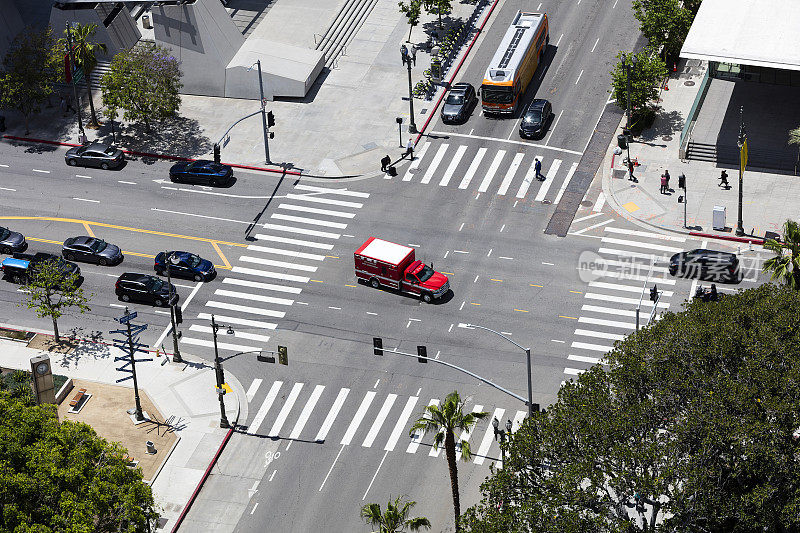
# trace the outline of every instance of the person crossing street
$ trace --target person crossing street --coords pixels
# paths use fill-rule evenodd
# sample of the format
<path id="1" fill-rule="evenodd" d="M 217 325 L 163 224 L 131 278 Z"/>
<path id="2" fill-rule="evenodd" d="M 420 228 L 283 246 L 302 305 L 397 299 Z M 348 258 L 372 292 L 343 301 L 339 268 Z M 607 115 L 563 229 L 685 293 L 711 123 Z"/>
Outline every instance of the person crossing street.
<path id="1" fill-rule="evenodd" d="M 541 172 L 542 165 L 540 160 L 537 158 L 535 158 L 535 167 L 536 179 L 540 181 L 544 181 L 545 177 Z"/>

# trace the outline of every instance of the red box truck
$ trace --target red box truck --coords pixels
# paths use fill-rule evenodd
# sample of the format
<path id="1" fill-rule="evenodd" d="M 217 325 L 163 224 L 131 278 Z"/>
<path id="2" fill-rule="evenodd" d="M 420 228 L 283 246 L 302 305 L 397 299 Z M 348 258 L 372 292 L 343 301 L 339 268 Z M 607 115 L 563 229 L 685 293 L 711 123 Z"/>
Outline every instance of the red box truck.
<path id="1" fill-rule="evenodd" d="M 374 237 L 370 238 L 354 252 L 355 271 L 357 278 L 370 283 L 374 288 L 387 287 L 395 289 L 418 296 L 427 303 L 442 296 L 448 292 L 450 288 L 447 276 L 435 271 L 431 267 L 416 259 L 414 248 L 397 244 Z"/>

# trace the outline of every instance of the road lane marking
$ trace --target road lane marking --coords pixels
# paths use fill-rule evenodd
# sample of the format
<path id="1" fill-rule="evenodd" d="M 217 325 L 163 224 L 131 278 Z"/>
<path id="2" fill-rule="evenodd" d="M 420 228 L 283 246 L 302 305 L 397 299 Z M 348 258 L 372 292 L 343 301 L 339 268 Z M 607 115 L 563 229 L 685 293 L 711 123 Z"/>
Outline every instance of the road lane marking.
<path id="1" fill-rule="evenodd" d="M 418 429 L 411 437 L 411 441 L 406 449 L 406 453 L 415 454 L 420 444 L 424 437 L 425 433 L 425 429 Z M 428 406 L 439 406 L 439 399 L 431 399 Z M 426 407 L 423 416 L 424 419 L 430 419 L 430 415 Z"/>
<path id="2" fill-rule="evenodd" d="M 331 408 L 317 434 L 315 438 L 315 442 L 324 442 L 336 418 L 350 391 L 350 388 L 341 388 Z"/>
<path id="3" fill-rule="evenodd" d="M 320 397 L 325 388 L 325 385 L 317 385 L 307 401 L 296 423 L 289 436 L 289 439 L 295 440 L 299 438 L 301 433 Z"/>
<path id="4" fill-rule="evenodd" d="M 299 294 L 302 290 L 302 288 L 296 287 L 290 287 L 265 283 L 246 280 L 243 280 L 236 278 L 227 277 L 222 280 L 222 284 L 228 284 L 266 290 L 271 290 L 279 292 L 284 292 L 294 294 Z"/>
<path id="5" fill-rule="evenodd" d="M 487 151 L 487 148 L 481 146 L 476 153 L 461 182 L 458 187 L 460 189 L 466 189 L 469 185 L 475 174 L 481 162 Z M 462 226 L 463 229 L 463 223 Z"/>
<path id="6" fill-rule="evenodd" d="M 299 184 L 294 187 L 295 190 L 313 191 L 312 192 L 336 194 L 340 195 L 364 198 L 369 198 L 370 194 L 363 192 L 352 191 L 345 188 L 328 188 L 309 185 Z"/>
<path id="7" fill-rule="evenodd" d="M 267 436 L 272 437 L 278 437 L 281 429 L 286 420 L 304 385 L 304 383 L 295 383 L 292 388 L 270 430 Z"/>
<path id="8" fill-rule="evenodd" d="M 389 394 L 385 400 L 368 433 L 361 446 L 368 448 L 372 446 L 376 437 L 387 417 L 397 397 L 397 394 Z"/>
<path id="9" fill-rule="evenodd" d="M 119 183 L 124 184 L 137 185 L 137 183 L 135 182 L 121 180 L 117 180 L 118 182 Z"/>
<path id="10" fill-rule="evenodd" d="M 487 429 L 483 439 L 477 452 L 474 457 L 473 462 L 478 465 L 482 465 L 484 461 L 494 438 L 493 432 Z M 506 409 L 496 408 L 493 414 L 493 418 L 497 418 L 497 420 L 501 420 Z"/>
<path id="11" fill-rule="evenodd" d="M 422 147 L 417 153 L 416 157 L 412 156 L 412 160 L 402 180 L 404 182 L 413 180 L 414 175 L 413 171 L 417 169 L 419 166 L 423 157 L 424 157 L 427 150 L 431 144 L 430 142 L 425 142 Z"/>
<path id="12" fill-rule="evenodd" d="M 499 195 L 505 195 L 512 182 L 525 154 L 523 153 L 517 153 L 514 157 L 510 166 L 506 173 L 505 177 L 500 186 L 497 193 Z"/>
<path id="13" fill-rule="evenodd" d="M 346 218 L 351 219 L 355 217 L 355 213 L 350 213 L 332 210 L 322 209 L 283 203 L 278 205 L 278 209 L 280 209 L 317 214 L 342 218 Z"/>
<path id="14" fill-rule="evenodd" d="M 272 385 L 263 402 L 247 430 L 247 434 L 254 434 L 259 428 L 275 400 L 283 382 L 275 380 Z"/>
<path id="15" fill-rule="evenodd" d="M 439 148 L 436 153 L 433 159 L 423 177 L 420 183 L 425 184 L 429 184 L 435 172 L 443 159 L 446 152 L 450 145 L 444 142 Z"/>
<path id="16" fill-rule="evenodd" d="M 353 438 L 369 408 L 376 395 L 376 391 L 367 391 L 343 437 L 340 444 L 345 445 L 351 444 Z"/>
<path id="17" fill-rule="evenodd" d="M 52 172 L 48 170 L 44 170 L 36 169 L 35 168 L 31 170 L 34 172 L 43 173 L 44 173 L 48 174 Z"/>
<path id="18" fill-rule="evenodd" d="M 362 496 L 362 501 L 364 501 L 367 495 L 377 476 L 380 469 L 381 469 L 383 462 L 384 464 L 385 459 L 389 452 L 387 451 L 386 451 L 382 459 L 365 492 L 363 498 Z"/>
<path id="19" fill-rule="evenodd" d="M 336 463 L 343 450 L 345 446 L 343 444 L 335 459 L 331 466 L 322 483 L 318 491 L 321 492 Z"/>
<path id="20" fill-rule="evenodd" d="M 251 384 L 246 393 L 246 397 L 248 402 L 252 401 L 252 400 L 261 384 L 263 380 L 259 378 L 255 378 Z"/>
<path id="21" fill-rule="evenodd" d="M 598 37 L 592 48 L 590 52 L 591 53 L 593 53 L 596 47 L 599 42 L 599 38 Z"/>
<path id="22" fill-rule="evenodd" d="M 73 197 L 73 200 L 80 201 L 88 202 L 93 203 L 100 203 L 100 201 L 99 200 L 87 199 L 77 197 Z"/>
<path id="23" fill-rule="evenodd" d="M 409 397 L 396 423 L 384 449 L 386 451 L 393 451 L 399 439 L 402 434 L 408 420 L 409 419 L 418 400 L 418 395 Z"/>
<path id="24" fill-rule="evenodd" d="M 4 187 L 0 187 L 0 190 L 3 190 L 12 192 L 16 192 L 16 189 L 8 188 Z"/>
<path id="25" fill-rule="evenodd" d="M 444 186 L 448 185 L 455 171 L 458 164 L 462 158 L 468 147 L 465 145 L 460 145 L 452 159 L 444 174 L 442 179 L 439 184 L 440 186 Z"/>

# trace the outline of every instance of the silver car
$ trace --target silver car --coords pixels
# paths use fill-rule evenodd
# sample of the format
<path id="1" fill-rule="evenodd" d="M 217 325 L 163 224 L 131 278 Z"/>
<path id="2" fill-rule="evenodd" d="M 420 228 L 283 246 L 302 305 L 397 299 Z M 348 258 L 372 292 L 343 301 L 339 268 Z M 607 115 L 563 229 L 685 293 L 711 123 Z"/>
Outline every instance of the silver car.
<path id="1" fill-rule="evenodd" d="M 65 160 L 68 165 L 73 166 L 80 166 L 101 168 L 105 170 L 110 168 L 115 169 L 122 165 L 124 161 L 124 155 L 122 151 L 112 146 L 100 143 L 92 143 L 90 144 L 72 148 L 65 153 Z"/>

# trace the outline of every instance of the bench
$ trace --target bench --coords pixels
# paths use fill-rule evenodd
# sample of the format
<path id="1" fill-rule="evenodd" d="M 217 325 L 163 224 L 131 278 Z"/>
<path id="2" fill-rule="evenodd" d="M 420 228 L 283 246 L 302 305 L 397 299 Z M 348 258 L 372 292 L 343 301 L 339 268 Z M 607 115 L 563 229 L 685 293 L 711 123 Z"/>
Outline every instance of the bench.
<path id="1" fill-rule="evenodd" d="M 81 388 L 75 395 L 69 404 L 73 408 L 77 406 L 81 401 L 85 395 L 87 391 L 87 389 L 83 388 Z"/>

